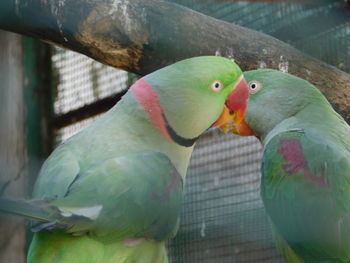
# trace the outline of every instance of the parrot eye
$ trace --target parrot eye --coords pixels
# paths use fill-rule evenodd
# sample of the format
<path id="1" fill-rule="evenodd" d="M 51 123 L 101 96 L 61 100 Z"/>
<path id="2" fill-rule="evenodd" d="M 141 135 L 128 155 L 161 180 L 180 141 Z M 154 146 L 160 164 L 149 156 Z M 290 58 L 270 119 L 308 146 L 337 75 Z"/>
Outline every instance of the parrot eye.
<path id="1" fill-rule="evenodd" d="M 217 80 L 213 82 L 210 87 L 212 91 L 217 92 L 218 92 L 223 89 L 224 86 L 223 85 L 221 82 L 222 81 Z"/>
<path id="2" fill-rule="evenodd" d="M 254 81 L 250 81 L 248 84 L 249 88 L 249 92 L 250 94 L 254 94 L 258 92 L 261 88 L 262 86 L 260 82 L 256 81 L 252 80 Z"/>

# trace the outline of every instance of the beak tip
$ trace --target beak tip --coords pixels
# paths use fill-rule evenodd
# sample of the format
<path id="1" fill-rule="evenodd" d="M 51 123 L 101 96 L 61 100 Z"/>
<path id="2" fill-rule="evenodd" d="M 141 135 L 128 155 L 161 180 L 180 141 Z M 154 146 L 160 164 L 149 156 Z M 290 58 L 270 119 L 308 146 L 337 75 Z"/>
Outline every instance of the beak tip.
<path id="1" fill-rule="evenodd" d="M 247 107 L 248 103 L 249 91 L 247 83 L 242 75 L 236 83 L 231 93 L 228 97 L 225 104 L 223 112 L 219 118 L 212 126 L 216 126 L 220 128 L 224 133 L 228 133 L 229 131 L 233 131 L 235 126 L 239 126 L 243 122 Z"/>
<path id="2" fill-rule="evenodd" d="M 245 116 L 246 108 L 242 108 L 238 110 L 235 113 L 234 120 L 233 124 L 235 125 L 233 126 L 238 126 L 243 120 Z"/>

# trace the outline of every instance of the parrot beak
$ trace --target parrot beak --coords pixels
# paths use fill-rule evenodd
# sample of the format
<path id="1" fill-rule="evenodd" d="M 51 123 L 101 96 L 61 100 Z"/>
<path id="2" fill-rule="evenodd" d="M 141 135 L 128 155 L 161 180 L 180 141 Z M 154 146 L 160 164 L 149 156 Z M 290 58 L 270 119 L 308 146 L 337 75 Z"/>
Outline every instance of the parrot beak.
<path id="1" fill-rule="evenodd" d="M 239 77 L 232 91 L 229 95 L 225 103 L 223 111 L 218 120 L 214 123 L 212 127 L 219 127 L 225 134 L 229 131 L 234 129 L 234 127 L 239 126 L 243 120 L 246 112 L 248 102 L 249 92 L 247 83 L 243 76 Z"/>
<path id="2" fill-rule="evenodd" d="M 250 136 L 255 135 L 254 131 L 250 128 L 248 124 L 243 120 L 242 122 L 237 125 L 234 126 L 231 130 L 232 132 L 241 136 Z"/>

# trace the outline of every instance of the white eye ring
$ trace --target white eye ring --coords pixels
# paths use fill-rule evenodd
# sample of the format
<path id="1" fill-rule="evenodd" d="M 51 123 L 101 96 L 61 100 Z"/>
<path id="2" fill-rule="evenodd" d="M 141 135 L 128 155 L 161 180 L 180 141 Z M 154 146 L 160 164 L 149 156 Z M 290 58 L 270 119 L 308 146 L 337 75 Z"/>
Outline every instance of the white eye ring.
<path id="1" fill-rule="evenodd" d="M 210 87 L 212 91 L 217 92 L 221 91 L 223 88 L 224 87 L 222 83 L 220 82 L 222 81 L 216 80 L 214 81 L 213 82 Z"/>
<path id="2" fill-rule="evenodd" d="M 260 82 L 253 80 L 248 83 L 249 88 L 249 92 L 250 94 L 254 94 L 258 92 L 262 87 L 262 84 Z"/>

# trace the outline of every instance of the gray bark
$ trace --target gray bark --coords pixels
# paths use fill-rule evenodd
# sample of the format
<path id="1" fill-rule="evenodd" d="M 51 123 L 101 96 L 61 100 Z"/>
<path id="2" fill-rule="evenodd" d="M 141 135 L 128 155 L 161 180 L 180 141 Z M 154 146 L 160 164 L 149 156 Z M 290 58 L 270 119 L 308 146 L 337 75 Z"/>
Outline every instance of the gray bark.
<path id="1" fill-rule="evenodd" d="M 302 53 L 288 45 L 270 36 L 212 18 L 174 4 L 160 0 L 80 0 L 68 1 L 64 0 L 56 1 L 32 0 L 25 1 L 7 0 L 2 0 L 0 4 L 0 28 L 35 37 L 49 43 L 53 43 L 89 56 L 103 63 L 132 72 L 143 75 L 182 59 L 195 56 L 220 54 L 220 55 L 234 58 L 243 70 L 256 69 L 263 65 L 268 68 L 283 69 L 309 81 L 314 84 L 326 95 L 333 105 L 349 123 L 350 111 L 347 101 L 350 97 L 350 75 Z"/>

